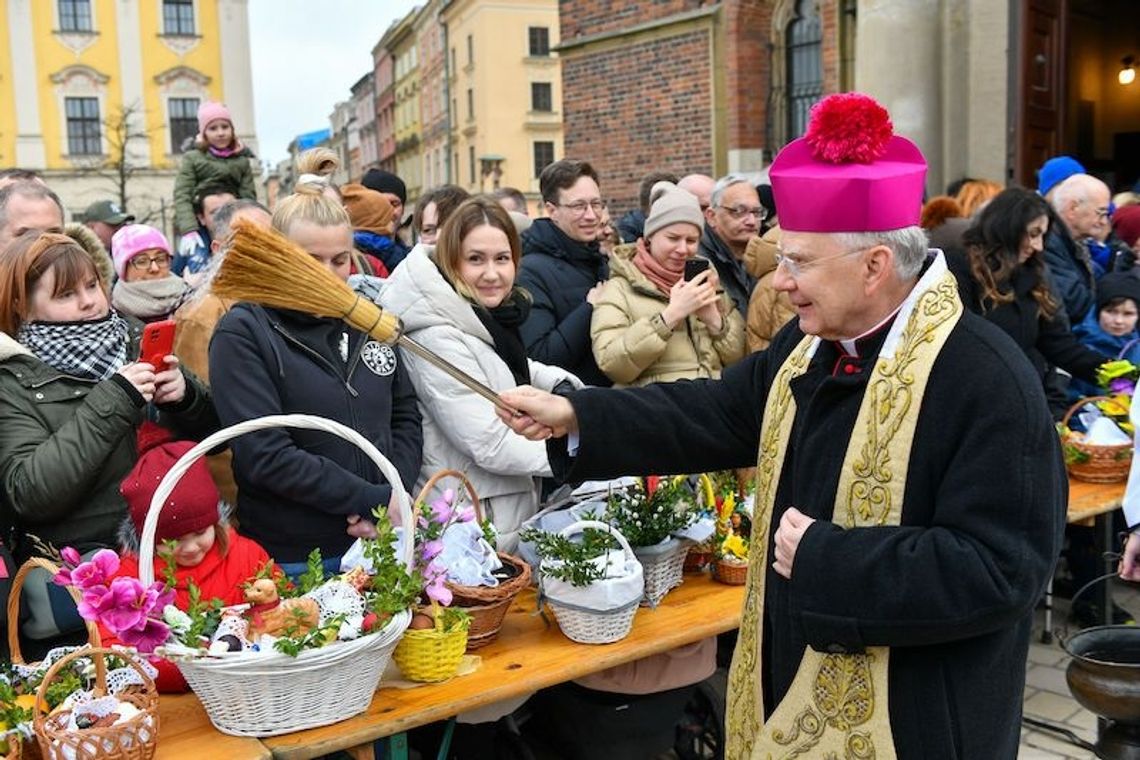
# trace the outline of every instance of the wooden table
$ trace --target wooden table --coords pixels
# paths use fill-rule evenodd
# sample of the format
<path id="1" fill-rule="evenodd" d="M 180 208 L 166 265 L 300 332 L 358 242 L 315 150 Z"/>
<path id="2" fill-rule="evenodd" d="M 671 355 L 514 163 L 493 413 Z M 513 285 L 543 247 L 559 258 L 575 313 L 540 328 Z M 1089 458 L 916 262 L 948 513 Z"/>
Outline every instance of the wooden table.
<path id="1" fill-rule="evenodd" d="M 218 732 L 210 722 L 198 698 L 192 694 L 162 695 L 159 702 L 160 726 L 155 760 L 197 760 L 208 757 L 227 760 L 267 760 L 273 756 L 268 748 L 258 739 L 231 736 Z"/>
<path id="2" fill-rule="evenodd" d="M 407 689 L 381 688 L 365 713 L 333 725 L 262 740 L 274 758 L 298 760 L 358 746 L 426 724 L 451 717 L 463 711 L 521 695 L 738 628 L 743 602 L 743 587 L 716 583 L 707 574 L 687 575 L 682 586 L 670 592 L 656 609 L 639 608 L 630 635 L 621 641 L 606 645 L 583 645 L 568 640 L 552 620 L 549 628 L 535 612 L 534 590 L 521 593 L 507 615 L 499 640 L 475 652 L 483 658 L 480 669 L 444 684 Z"/>
<path id="3" fill-rule="evenodd" d="M 1105 484 L 1084 482 L 1069 477 L 1069 498 L 1067 514 L 1067 522 L 1077 524 L 1087 524 L 1096 517 L 1110 513 L 1121 507 L 1126 483 L 1122 482 Z"/>

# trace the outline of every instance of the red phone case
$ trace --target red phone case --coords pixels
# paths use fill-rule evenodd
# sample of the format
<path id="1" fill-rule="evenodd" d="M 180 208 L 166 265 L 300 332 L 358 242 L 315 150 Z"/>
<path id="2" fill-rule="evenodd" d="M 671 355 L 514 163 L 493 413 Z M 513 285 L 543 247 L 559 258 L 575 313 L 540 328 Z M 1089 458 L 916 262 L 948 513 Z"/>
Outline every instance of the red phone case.
<path id="1" fill-rule="evenodd" d="M 175 320 L 164 320 L 144 325 L 140 349 L 140 361 L 151 364 L 158 371 L 162 371 L 166 367 L 164 359 L 173 352 L 173 347 L 175 332 Z"/>

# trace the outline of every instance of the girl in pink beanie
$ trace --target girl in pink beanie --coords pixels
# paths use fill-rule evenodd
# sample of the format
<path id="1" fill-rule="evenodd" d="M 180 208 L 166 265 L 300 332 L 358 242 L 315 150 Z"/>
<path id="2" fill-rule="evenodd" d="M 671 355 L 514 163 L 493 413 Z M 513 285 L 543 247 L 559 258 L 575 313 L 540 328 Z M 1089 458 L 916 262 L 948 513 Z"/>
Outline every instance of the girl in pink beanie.
<path id="1" fill-rule="evenodd" d="M 184 152 L 174 189 L 175 211 L 175 223 L 180 234 L 197 231 L 205 222 L 200 213 L 196 213 L 196 200 L 204 190 L 228 191 L 238 198 L 257 199 L 251 160 L 254 154 L 238 140 L 230 112 L 225 105 L 219 102 L 207 101 L 200 106 L 197 115 L 199 131 L 195 138 L 193 148 Z"/>

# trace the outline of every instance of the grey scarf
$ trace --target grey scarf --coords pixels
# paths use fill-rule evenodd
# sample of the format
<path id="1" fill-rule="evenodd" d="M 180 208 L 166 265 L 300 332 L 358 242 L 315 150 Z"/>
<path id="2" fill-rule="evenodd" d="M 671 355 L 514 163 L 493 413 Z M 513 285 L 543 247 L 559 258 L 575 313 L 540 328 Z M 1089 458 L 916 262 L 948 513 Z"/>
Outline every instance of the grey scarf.
<path id="1" fill-rule="evenodd" d="M 114 286 L 112 292 L 112 305 L 124 313 L 145 321 L 149 321 L 171 315 L 185 300 L 190 289 L 188 284 L 180 277 L 172 275 L 161 279 L 129 282 L 120 279 Z"/>

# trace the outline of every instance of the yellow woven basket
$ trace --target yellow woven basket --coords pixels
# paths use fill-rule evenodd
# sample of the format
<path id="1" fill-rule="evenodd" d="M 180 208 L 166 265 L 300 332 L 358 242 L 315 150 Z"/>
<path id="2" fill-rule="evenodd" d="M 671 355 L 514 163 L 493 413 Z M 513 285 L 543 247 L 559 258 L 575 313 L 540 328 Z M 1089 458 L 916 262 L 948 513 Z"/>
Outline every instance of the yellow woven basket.
<path id="1" fill-rule="evenodd" d="M 406 679 L 419 682 L 439 682 L 447 680 L 456 674 L 466 649 L 470 618 L 450 631 L 442 631 L 437 618 L 437 627 L 433 629 L 407 629 L 393 653 L 393 657 Z"/>

